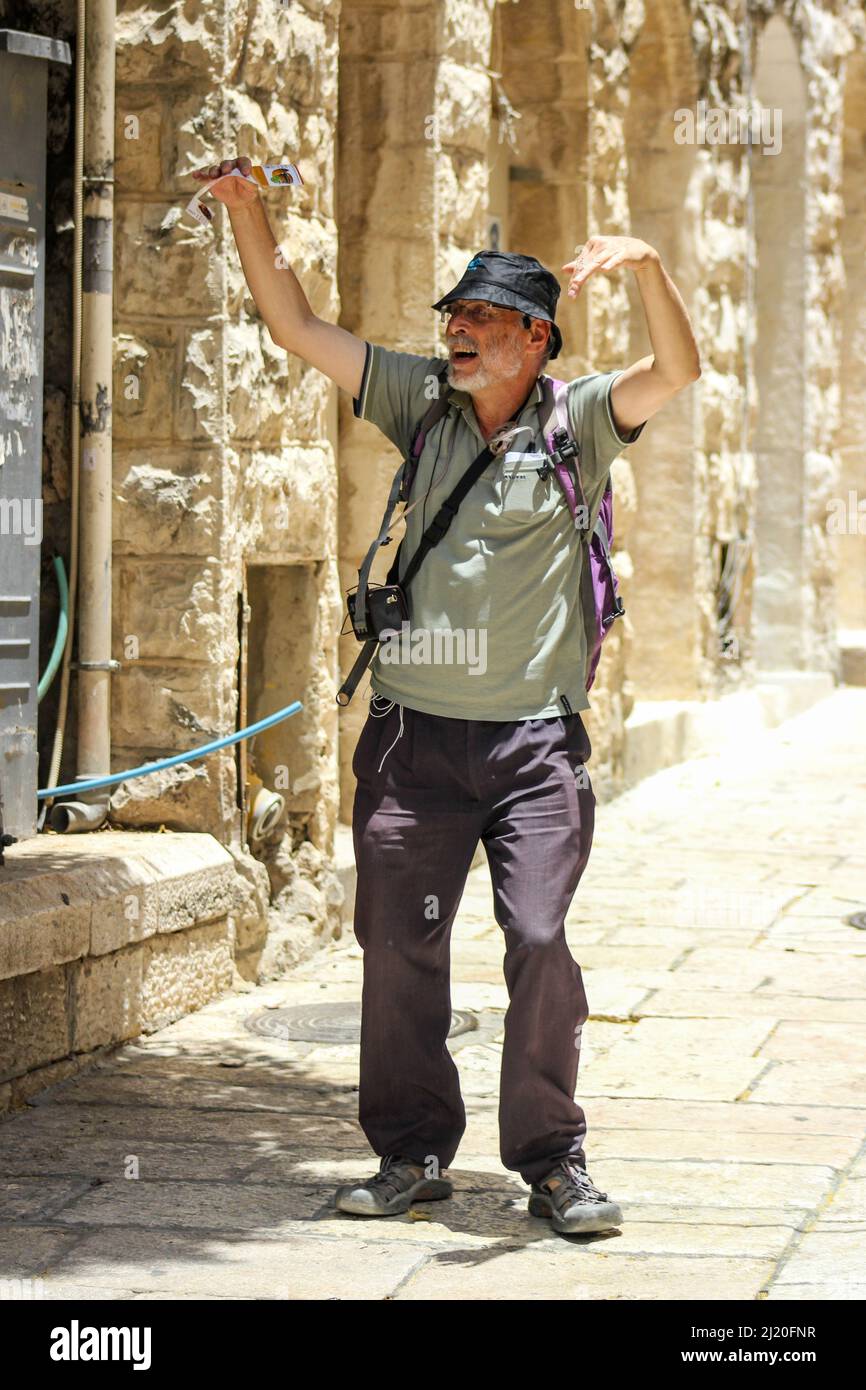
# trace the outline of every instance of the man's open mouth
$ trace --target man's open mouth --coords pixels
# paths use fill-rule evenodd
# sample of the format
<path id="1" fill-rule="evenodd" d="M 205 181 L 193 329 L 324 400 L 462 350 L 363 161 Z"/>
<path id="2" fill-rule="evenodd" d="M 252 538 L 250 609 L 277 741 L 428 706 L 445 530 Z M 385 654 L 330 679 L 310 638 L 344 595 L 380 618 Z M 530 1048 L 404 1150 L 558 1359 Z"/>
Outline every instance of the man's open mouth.
<path id="1" fill-rule="evenodd" d="M 477 351 L 469 349 L 452 349 L 452 356 L 454 360 L 464 361 L 468 361 L 477 357 Z"/>

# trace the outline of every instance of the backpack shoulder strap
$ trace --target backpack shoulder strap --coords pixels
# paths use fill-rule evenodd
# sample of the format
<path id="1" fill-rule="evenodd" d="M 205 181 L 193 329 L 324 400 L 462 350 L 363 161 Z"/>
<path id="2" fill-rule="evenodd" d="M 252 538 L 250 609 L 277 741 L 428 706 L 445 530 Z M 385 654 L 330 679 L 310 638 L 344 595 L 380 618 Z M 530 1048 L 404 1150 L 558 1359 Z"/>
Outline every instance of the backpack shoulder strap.
<path id="1" fill-rule="evenodd" d="M 446 381 L 449 364 L 447 360 L 436 374 L 437 392 L 420 422 L 415 429 L 407 455 L 400 497 L 404 502 L 408 500 L 414 482 L 418 461 L 428 434 L 440 418 L 444 416 L 449 407 L 449 398 L 446 387 Z"/>
<path id="2" fill-rule="evenodd" d="M 572 460 L 581 499 L 587 518 L 589 513 L 583 488 L 580 467 L 580 451 L 577 441 L 572 440 L 568 415 L 566 394 L 568 382 L 542 375 L 541 380 L 545 413 L 543 428 L 548 450 L 553 452 L 552 434 L 558 423 L 559 427 L 574 444 L 575 450 Z M 556 472 L 565 493 L 577 528 L 581 526 L 576 514 L 576 499 L 569 469 L 560 466 Z M 592 532 L 600 537 L 606 556 L 610 553 L 608 530 L 600 507 Z M 611 492 L 610 474 L 603 496 Z"/>
<path id="3" fill-rule="evenodd" d="M 587 527 L 583 518 L 589 516 L 581 476 L 579 447 L 570 430 L 567 408 L 566 393 L 568 383 L 542 374 L 540 379 L 542 394 L 542 427 L 547 450 L 552 457 L 554 470 L 565 495 L 576 528 L 586 533 Z M 572 446 L 571 451 L 563 456 L 557 446 L 555 435 Z M 578 492 L 583 510 L 583 516 L 578 514 Z"/>

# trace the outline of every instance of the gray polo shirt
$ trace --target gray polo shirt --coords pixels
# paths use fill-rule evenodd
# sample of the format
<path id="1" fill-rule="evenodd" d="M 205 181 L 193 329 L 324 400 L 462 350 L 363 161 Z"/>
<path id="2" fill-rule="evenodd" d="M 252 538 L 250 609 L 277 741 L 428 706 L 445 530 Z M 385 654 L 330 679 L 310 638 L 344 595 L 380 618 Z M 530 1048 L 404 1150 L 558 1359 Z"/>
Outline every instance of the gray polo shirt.
<path id="1" fill-rule="evenodd" d="M 580 599 L 583 546 L 556 475 L 539 478 L 544 446 L 540 383 L 536 383 L 516 421 L 521 433 L 490 464 L 463 501 L 447 533 L 424 560 L 409 588 L 410 623 L 379 647 L 370 672 L 373 690 L 401 705 L 444 717 L 500 721 L 561 716 L 568 711 L 590 708 L 585 688 L 586 642 Z M 446 360 L 390 350 L 368 342 L 360 395 L 353 401 L 355 416 L 373 423 L 405 455 L 436 390 L 436 375 Z M 400 577 L 439 507 L 485 445 L 469 393 L 446 386 L 449 410 L 426 436 L 410 500 L 423 499 L 409 512 L 400 560 Z M 570 429 L 581 450 L 581 474 L 592 525 L 597 517 L 611 463 L 643 431 L 644 423 L 623 437 L 614 426 L 609 390 L 620 371 L 587 374 L 568 383 L 567 400 Z"/>

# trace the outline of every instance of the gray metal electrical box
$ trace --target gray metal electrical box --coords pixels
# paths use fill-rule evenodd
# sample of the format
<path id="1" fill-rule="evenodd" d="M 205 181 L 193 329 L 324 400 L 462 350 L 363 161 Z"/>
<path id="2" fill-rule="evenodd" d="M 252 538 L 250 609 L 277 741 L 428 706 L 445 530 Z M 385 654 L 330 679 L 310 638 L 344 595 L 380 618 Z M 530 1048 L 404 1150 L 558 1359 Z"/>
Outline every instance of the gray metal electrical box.
<path id="1" fill-rule="evenodd" d="M 19 839 L 35 835 L 36 823 L 40 549 L 42 536 L 42 436 L 47 64 L 51 61 L 72 63 L 69 44 L 48 37 L 0 29 L 0 828 Z"/>

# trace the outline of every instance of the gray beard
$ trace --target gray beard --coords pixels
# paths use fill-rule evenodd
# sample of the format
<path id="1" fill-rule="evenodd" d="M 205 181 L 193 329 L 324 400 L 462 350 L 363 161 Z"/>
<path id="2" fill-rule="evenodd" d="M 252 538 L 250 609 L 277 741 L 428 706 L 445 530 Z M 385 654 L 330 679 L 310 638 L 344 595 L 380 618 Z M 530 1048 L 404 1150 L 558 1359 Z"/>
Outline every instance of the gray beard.
<path id="1" fill-rule="evenodd" d="M 448 385 L 455 389 L 463 391 L 471 395 L 487 386 L 493 383 L 486 367 L 477 362 L 472 374 L 458 381 L 453 370 L 453 366 L 450 361 L 446 378 Z"/>
<path id="2" fill-rule="evenodd" d="M 449 386 L 471 395 L 499 381 L 510 379 L 518 375 L 523 366 L 523 355 L 521 349 L 509 343 L 501 343 L 489 350 L 487 361 L 483 364 L 479 358 L 473 371 L 460 381 L 455 378 L 450 360 L 446 379 Z"/>

